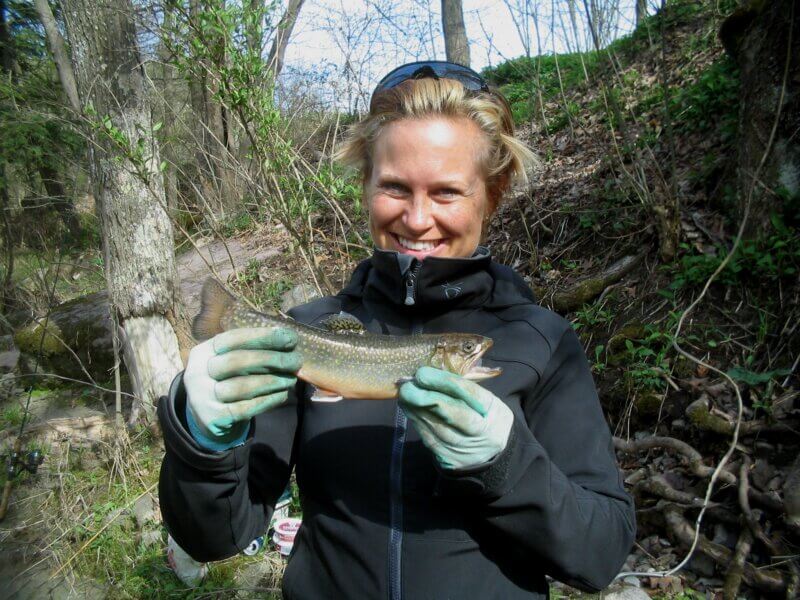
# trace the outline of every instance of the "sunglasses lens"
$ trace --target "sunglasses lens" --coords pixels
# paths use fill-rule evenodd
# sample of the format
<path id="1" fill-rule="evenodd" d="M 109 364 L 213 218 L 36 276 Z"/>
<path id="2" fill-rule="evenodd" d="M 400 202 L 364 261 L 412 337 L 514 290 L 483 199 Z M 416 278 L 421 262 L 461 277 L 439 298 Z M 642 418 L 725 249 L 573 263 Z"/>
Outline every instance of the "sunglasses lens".
<path id="1" fill-rule="evenodd" d="M 457 64 L 441 61 L 429 61 L 425 62 L 412 63 L 399 67 L 385 76 L 377 86 L 373 95 L 382 91 L 393 88 L 406 80 L 428 78 L 440 79 L 444 78 L 457 80 L 467 89 L 473 91 L 489 91 L 488 85 L 479 75 L 470 69 Z"/>

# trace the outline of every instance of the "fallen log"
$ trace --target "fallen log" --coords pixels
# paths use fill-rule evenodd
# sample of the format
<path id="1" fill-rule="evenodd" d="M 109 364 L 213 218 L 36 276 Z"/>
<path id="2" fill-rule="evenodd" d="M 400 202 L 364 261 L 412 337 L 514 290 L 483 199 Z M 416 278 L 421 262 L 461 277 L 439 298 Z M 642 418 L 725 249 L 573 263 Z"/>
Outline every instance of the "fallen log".
<path id="1" fill-rule="evenodd" d="M 637 255 L 623 257 L 610 265 L 606 270 L 596 275 L 588 277 L 578 281 L 569 288 L 564 290 L 558 290 L 549 295 L 547 288 L 540 286 L 533 286 L 536 297 L 542 299 L 543 303 L 548 304 L 556 311 L 561 313 L 572 312 L 601 294 L 606 288 L 622 279 L 626 275 L 642 261 L 647 253 L 643 252 Z"/>

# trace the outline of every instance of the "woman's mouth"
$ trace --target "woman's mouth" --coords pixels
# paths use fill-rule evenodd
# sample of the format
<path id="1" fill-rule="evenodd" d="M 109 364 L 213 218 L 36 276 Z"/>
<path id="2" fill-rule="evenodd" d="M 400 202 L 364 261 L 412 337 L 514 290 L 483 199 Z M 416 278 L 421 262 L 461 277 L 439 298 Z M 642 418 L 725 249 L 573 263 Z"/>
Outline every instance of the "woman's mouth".
<path id="1" fill-rule="evenodd" d="M 413 240 L 393 233 L 392 236 L 402 252 L 421 257 L 435 252 L 437 248 L 443 246 L 444 239 L 430 240 Z"/>

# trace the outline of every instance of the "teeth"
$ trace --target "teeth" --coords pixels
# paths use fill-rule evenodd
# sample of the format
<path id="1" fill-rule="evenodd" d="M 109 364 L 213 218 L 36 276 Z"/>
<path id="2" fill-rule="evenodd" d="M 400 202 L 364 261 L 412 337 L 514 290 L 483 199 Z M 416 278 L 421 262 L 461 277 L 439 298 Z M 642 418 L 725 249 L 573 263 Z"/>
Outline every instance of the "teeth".
<path id="1" fill-rule="evenodd" d="M 415 241 L 404 238 L 400 236 L 396 236 L 401 246 L 408 249 L 418 251 L 426 251 L 433 250 L 437 246 L 437 242 L 423 241 Z"/>

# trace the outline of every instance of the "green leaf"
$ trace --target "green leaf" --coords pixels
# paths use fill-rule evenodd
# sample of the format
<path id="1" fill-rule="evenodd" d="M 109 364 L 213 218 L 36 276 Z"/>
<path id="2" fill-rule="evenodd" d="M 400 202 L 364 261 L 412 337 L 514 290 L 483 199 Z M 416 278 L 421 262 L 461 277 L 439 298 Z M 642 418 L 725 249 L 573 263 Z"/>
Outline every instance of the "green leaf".
<path id="1" fill-rule="evenodd" d="M 755 372 L 739 366 L 737 366 L 727 371 L 727 375 L 736 381 L 740 381 L 750 386 L 766 383 L 775 378 L 785 376 L 790 373 L 790 369 L 780 369 L 764 372 Z"/>

